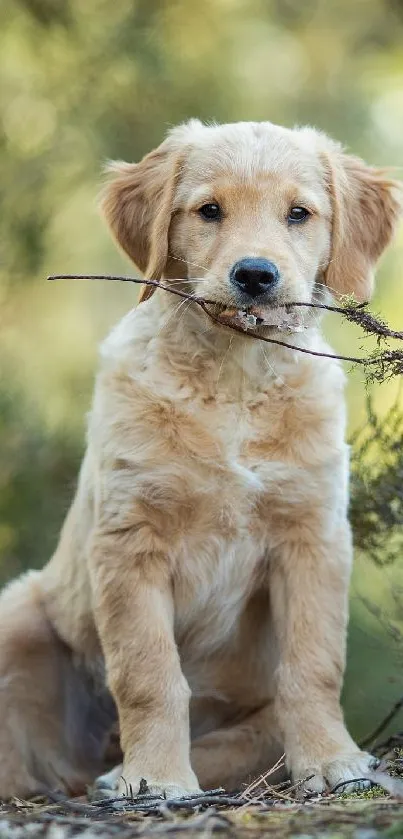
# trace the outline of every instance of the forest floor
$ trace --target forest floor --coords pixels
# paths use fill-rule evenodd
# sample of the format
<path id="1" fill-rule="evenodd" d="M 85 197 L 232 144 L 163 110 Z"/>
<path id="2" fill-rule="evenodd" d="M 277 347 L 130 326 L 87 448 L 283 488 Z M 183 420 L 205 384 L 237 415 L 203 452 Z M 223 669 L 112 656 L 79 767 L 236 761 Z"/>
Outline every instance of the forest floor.
<path id="1" fill-rule="evenodd" d="M 145 795 L 131 798 L 90 803 L 84 798 L 67 798 L 57 794 L 50 799 L 39 798 L 29 801 L 13 800 L 0 806 L 0 839 L 72 839 L 79 836 L 88 839 L 153 839 L 168 836 L 176 839 L 177 834 L 181 834 L 180 839 L 209 839 L 214 834 L 225 839 L 259 839 L 264 836 L 286 839 L 375 839 L 403 839 L 403 748 L 396 745 L 396 737 L 387 757 L 386 765 L 391 775 L 389 790 L 377 785 L 366 791 L 349 794 L 340 791 L 312 797 L 302 797 L 298 787 L 271 787 L 268 775 L 240 793 L 231 795 L 217 789 L 197 799 L 168 802 Z"/>

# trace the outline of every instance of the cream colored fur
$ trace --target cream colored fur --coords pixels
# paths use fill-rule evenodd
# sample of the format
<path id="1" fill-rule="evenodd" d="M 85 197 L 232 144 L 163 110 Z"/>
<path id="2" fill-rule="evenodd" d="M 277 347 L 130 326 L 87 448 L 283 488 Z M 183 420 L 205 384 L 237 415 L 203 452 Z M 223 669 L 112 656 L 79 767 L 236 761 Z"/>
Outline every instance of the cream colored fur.
<path id="1" fill-rule="evenodd" d="M 288 768 L 294 778 L 314 776 L 308 784 L 315 789 L 368 775 L 371 757 L 358 749 L 345 728 L 339 702 L 345 661 L 348 590 L 352 553 L 348 519 L 348 450 L 345 443 L 344 375 L 338 362 L 246 338 L 211 322 L 196 306 L 160 290 L 125 317 L 104 343 L 88 427 L 88 443 L 75 497 L 54 556 L 41 572 L 27 574 L 4 589 L 0 602 L 0 796 L 26 795 L 53 785 L 77 791 L 103 770 L 109 734 L 118 711 L 123 765 L 98 782 L 100 787 L 138 788 L 143 777 L 152 789 L 174 796 L 217 785 L 234 787 L 267 768 L 285 751 Z M 146 274 L 228 306 L 238 303 L 228 278 L 232 265 L 243 256 L 264 256 L 277 263 L 281 276 L 276 302 L 326 300 L 328 293 L 353 293 L 361 300 L 371 294 L 373 266 L 391 237 L 399 209 L 396 185 L 311 128 L 289 130 L 267 123 L 205 126 L 195 120 L 172 131 L 162 145 L 137 165 L 115 164 L 102 207 L 119 243 Z M 327 351 L 315 311 L 304 310 L 306 330 L 291 336 L 272 334 L 316 351 Z M 205 222 L 197 210 L 209 200 L 223 206 L 222 222 Z M 312 214 L 302 225 L 289 226 L 286 215 L 294 204 L 303 204 Z"/>

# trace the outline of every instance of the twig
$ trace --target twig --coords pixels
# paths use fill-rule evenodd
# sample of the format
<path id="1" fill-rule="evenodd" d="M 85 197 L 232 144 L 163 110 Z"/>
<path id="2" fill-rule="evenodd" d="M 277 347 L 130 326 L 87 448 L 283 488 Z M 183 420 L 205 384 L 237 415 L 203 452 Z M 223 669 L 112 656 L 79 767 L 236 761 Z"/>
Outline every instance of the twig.
<path id="1" fill-rule="evenodd" d="M 47 796 L 53 803 L 49 805 L 47 809 L 50 810 L 53 808 L 63 808 L 72 813 L 92 817 L 97 816 L 97 810 L 95 806 L 91 804 L 86 804 L 67 797 L 62 793 L 56 791 L 48 790 L 46 794 Z"/>
<path id="2" fill-rule="evenodd" d="M 53 281 L 69 279 L 76 280 L 107 280 L 124 282 L 128 282 L 136 284 L 141 284 L 159 288 L 186 299 L 190 299 L 197 303 L 199 302 L 208 303 L 213 305 L 215 301 L 200 298 L 178 289 L 166 286 L 162 282 L 140 278 L 136 278 L 124 275 L 118 275 L 90 274 L 86 275 L 66 274 L 50 275 L 47 278 L 48 281 Z"/>
<path id="3" fill-rule="evenodd" d="M 285 754 L 282 754 L 275 764 L 251 782 L 239 795 L 239 797 L 248 800 L 246 801 L 253 800 L 255 791 L 259 791 L 259 789 L 264 783 L 266 790 L 270 788 L 272 792 L 275 788 L 267 782 L 267 779 L 280 769 L 285 766 Z"/>
<path id="4" fill-rule="evenodd" d="M 193 810 L 202 807 L 218 806 L 239 808 L 246 803 L 251 804 L 249 800 L 237 795 L 219 794 L 212 794 L 208 792 L 203 794 L 187 798 L 167 799 L 157 796 L 128 796 L 103 799 L 95 803 L 95 808 L 99 807 L 101 811 L 112 809 L 112 811 L 118 811 L 126 808 L 128 812 L 143 812 L 150 813 L 159 812 L 161 808 L 172 810 Z"/>
<path id="5" fill-rule="evenodd" d="M 365 783 L 372 786 L 376 783 L 367 777 L 360 777 L 344 781 L 341 781 L 330 790 L 330 794 L 335 794 L 339 790 L 343 788 L 349 787 L 354 784 Z"/>
<path id="6" fill-rule="evenodd" d="M 394 705 L 387 715 L 381 721 L 371 734 L 367 735 L 367 736 L 360 744 L 361 748 L 366 748 L 372 744 L 385 729 L 403 707 L 403 695 Z"/>
<path id="7" fill-rule="evenodd" d="M 374 356 L 362 357 L 346 356 L 312 350 L 283 341 L 258 334 L 250 329 L 245 330 L 235 324 L 222 320 L 219 315 L 215 315 L 208 309 L 208 305 L 217 305 L 217 301 L 208 300 L 200 297 L 166 285 L 158 281 L 132 277 L 124 275 L 111 275 L 101 274 L 91 275 L 62 274 L 50 275 L 47 279 L 51 281 L 67 279 L 80 280 L 86 279 L 93 280 L 106 280 L 128 282 L 147 285 L 167 291 L 197 304 L 207 315 L 211 320 L 220 325 L 231 329 L 246 337 L 254 338 L 264 342 L 288 348 L 311 356 L 335 359 L 365 366 L 378 365 L 378 369 L 371 373 L 372 377 L 382 380 L 389 376 L 397 375 L 403 373 L 403 351 L 397 350 L 387 350 Z M 287 308 L 294 306 L 321 309 L 341 314 L 348 320 L 357 324 L 368 334 L 373 334 L 377 336 L 378 340 L 388 338 L 403 339 L 403 332 L 392 330 L 383 322 L 376 319 L 364 309 L 365 304 L 359 304 L 343 307 L 317 303 L 295 301 L 285 304 Z"/>

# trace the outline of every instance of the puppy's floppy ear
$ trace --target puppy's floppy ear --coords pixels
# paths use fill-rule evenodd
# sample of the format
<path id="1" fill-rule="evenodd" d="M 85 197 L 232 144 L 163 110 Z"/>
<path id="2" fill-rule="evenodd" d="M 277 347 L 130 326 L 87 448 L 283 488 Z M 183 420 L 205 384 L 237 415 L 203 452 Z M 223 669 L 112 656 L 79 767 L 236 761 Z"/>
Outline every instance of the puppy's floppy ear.
<path id="1" fill-rule="evenodd" d="M 371 297 L 374 280 L 374 270 L 378 259 L 390 241 L 403 206 L 401 184 L 387 177 L 384 171 L 366 165 L 361 159 L 343 153 L 335 143 L 323 154 L 328 188 L 331 196 L 333 212 L 332 247 L 329 265 L 326 272 L 326 283 L 331 291 L 339 295 L 346 294 L 353 295 L 357 301 L 366 301 Z"/>
<path id="2" fill-rule="evenodd" d="M 183 155 L 168 137 L 156 150 L 148 154 L 137 164 L 114 162 L 108 166 L 108 171 L 115 176 L 106 187 L 101 198 L 101 208 L 119 244 L 130 257 L 147 279 L 159 280 L 163 274 L 168 260 L 168 236 L 176 184 Z M 147 299 L 153 294 L 155 287 L 143 285 L 140 290 L 139 301 Z"/>

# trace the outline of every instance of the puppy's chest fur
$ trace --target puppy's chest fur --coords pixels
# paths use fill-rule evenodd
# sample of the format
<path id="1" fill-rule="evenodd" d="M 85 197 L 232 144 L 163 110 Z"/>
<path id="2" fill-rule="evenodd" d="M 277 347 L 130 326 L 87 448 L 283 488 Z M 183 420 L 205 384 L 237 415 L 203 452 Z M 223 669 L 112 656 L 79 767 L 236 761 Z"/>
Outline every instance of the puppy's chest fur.
<path id="1" fill-rule="evenodd" d="M 212 639 L 219 646 L 234 630 L 247 602 L 257 588 L 262 575 L 265 562 L 266 533 L 259 507 L 267 490 L 267 482 L 262 474 L 260 457 L 252 449 L 253 442 L 260 437 L 252 417 L 251 406 L 244 404 L 241 410 L 238 404 L 217 400 L 196 408 L 200 446 L 210 438 L 217 453 L 213 457 L 194 459 L 195 466 L 193 492 L 190 487 L 187 503 L 190 527 L 184 529 L 179 550 L 178 572 L 174 576 L 178 635 L 182 636 L 187 648 L 193 647 L 199 651 L 211 650 Z"/>
<path id="2" fill-rule="evenodd" d="M 218 646 L 235 633 L 247 605 L 264 584 L 267 566 L 275 541 L 275 518 L 299 517 L 310 496 L 310 472 L 316 470 L 334 443 L 330 429 L 334 424 L 334 413 L 311 398 L 308 372 L 302 368 L 288 384 L 269 376 L 261 385 L 243 384 L 235 390 L 224 387 L 210 392 L 196 376 L 192 383 L 179 378 L 156 382 L 151 395 L 149 378 L 146 386 L 138 382 L 135 387 L 136 419 L 136 450 L 143 453 L 143 464 L 137 475 L 136 493 L 142 500 L 148 521 L 164 536 L 173 569 L 177 634 L 189 651 L 211 650 L 212 639 Z"/>

